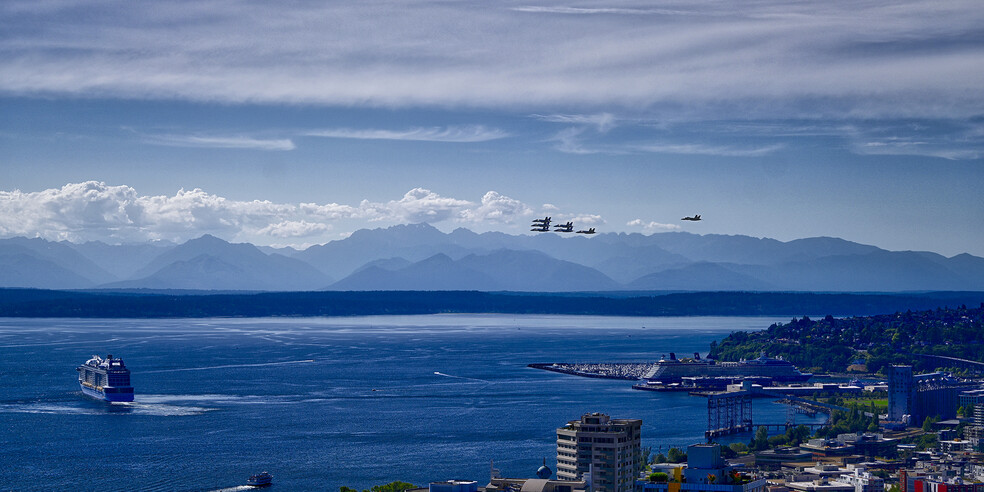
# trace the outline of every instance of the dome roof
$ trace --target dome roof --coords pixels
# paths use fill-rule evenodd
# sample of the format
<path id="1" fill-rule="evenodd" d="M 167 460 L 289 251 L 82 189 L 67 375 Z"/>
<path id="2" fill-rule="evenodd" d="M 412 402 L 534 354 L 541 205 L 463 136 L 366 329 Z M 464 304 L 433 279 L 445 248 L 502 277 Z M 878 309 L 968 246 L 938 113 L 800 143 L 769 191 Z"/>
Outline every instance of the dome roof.
<path id="1" fill-rule="evenodd" d="M 548 466 L 547 468 L 544 457 L 543 465 L 537 469 L 536 476 L 540 479 L 549 479 L 552 475 L 552 471 Z"/>

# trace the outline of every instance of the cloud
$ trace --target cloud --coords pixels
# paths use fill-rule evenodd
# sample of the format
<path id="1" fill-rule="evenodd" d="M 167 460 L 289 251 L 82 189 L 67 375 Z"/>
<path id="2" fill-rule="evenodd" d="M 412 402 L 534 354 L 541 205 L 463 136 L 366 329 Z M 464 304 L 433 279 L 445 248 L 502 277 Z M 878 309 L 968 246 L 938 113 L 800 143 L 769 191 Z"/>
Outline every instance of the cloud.
<path id="1" fill-rule="evenodd" d="M 279 223 L 270 225 L 257 231 L 258 234 L 283 238 L 306 237 L 311 236 L 325 232 L 330 229 L 329 225 L 321 223 L 313 223 L 302 220 L 300 221 L 283 221 Z"/>
<path id="2" fill-rule="evenodd" d="M 207 233 L 227 238 L 263 242 L 263 238 L 304 238 L 323 237 L 338 221 L 349 220 L 385 221 L 403 223 L 454 221 L 467 223 L 510 222 L 516 217 L 529 215 L 532 209 L 521 202 L 494 191 L 487 192 L 479 203 L 440 195 L 424 188 L 411 189 L 401 199 L 384 202 L 363 201 L 356 206 L 333 203 L 277 203 L 264 200 L 234 200 L 208 193 L 200 189 L 180 190 L 172 195 L 141 196 L 133 187 L 89 181 L 36 192 L 0 191 L 0 237 L 24 236 L 78 242 L 93 240 L 112 242 L 133 242 L 162 239 L 180 242 Z"/>
<path id="3" fill-rule="evenodd" d="M 984 126 L 979 123 L 956 121 L 909 121 L 893 124 L 866 125 L 858 124 L 849 126 L 845 132 L 849 149 L 856 154 L 865 155 L 901 155 L 933 157 L 950 160 L 974 160 L 984 158 Z"/>
<path id="4" fill-rule="evenodd" d="M 273 2 L 249 2 L 231 8 L 224 2 L 135 2 L 125 9 L 97 0 L 51 3 L 36 9 L 34 0 L 9 0 L 0 4 L 0 52 L 0 94 L 54 97 L 130 98 L 235 103 L 313 104 L 351 107 L 512 108 L 550 113 L 571 107 L 600 112 L 624 110 L 703 120 L 741 113 L 751 119 L 809 117 L 840 118 L 902 117 L 967 118 L 984 113 L 980 66 L 984 65 L 984 12 L 978 0 L 917 0 L 854 2 L 847 0 L 794 3 L 772 0 L 737 5 L 706 2 L 687 4 L 686 10 L 639 8 L 637 2 L 613 0 L 598 8 L 551 4 L 501 6 L 478 2 L 367 2 L 293 3 L 289 8 Z"/>
<path id="5" fill-rule="evenodd" d="M 599 215 L 589 214 L 582 214 L 580 215 L 576 215 L 570 220 L 579 226 L 583 225 L 592 226 L 601 225 L 606 223 L 603 218 Z"/>
<path id="6" fill-rule="evenodd" d="M 148 135 L 143 139 L 149 143 L 163 145 L 185 147 L 220 148 L 271 150 L 287 151 L 296 149 L 293 141 L 289 139 L 263 139 L 241 136 L 209 136 L 187 135 Z"/>
<path id="7" fill-rule="evenodd" d="M 307 136 L 355 139 L 384 140 L 419 141 L 462 143 L 482 142 L 509 137 L 508 133 L 499 129 L 489 128 L 479 125 L 470 126 L 457 126 L 421 128 L 415 128 L 399 131 L 374 129 L 366 130 L 344 129 L 333 129 L 319 130 L 306 133 Z"/>
<path id="8" fill-rule="evenodd" d="M 558 123 L 573 124 L 590 125 L 595 126 L 598 132 L 603 133 L 607 132 L 616 126 L 616 119 L 614 115 L 610 113 L 597 113 L 599 114 L 585 115 L 555 114 L 551 115 L 532 115 L 533 117 L 543 121 Z"/>
<path id="9" fill-rule="evenodd" d="M 533 211 L 530 207 L 518 200 L 504 196 L 494 191 L 489 191 L 482 197 L 481 204 L 477 207 L 462 211 L 462 219 L 471 222 L 482 222 L 511 223 L 515 217 L 523 217 L 531 215 Z"/>
<path id="10" fill-rule="evenodd" d="M 687 14 L 688 12 L 679 10 L 659 9 L 617 8 L 587 8 L 556 6 L 524 6 L 511 9 L 515 11 L 534 13 L 560 14 L 571 15 L 591 15 L 606 14 L 629 15 L 676 15 Z"/>
<path id="11" fill-rule="evenodd" d="M 701 144 L 651 144 L 647 145 L 637 145 L 629 147 L 635 150 L 654 153 L 669 154 L 709 155 L 718 156 L 741 157 L 757 157 L 771 154 L 782 149 L 784 145 L 776 144 L 758 147 L 749 147 L 745 148 L 728 146 L 717 146 Z"/>
<path id="12" fill-rule="evenodd" d="M 629 222 L 625 225 L 632 227 L 641 227 L 646 232 L 666 232 L 679 230 L 683 229 L 679 226 L 674 224 L 668 224 L 651 221 L 647 222 L 640 219 L 635 219 Z"/>
<path id="13" fill-rule="evenodd" d="M 586 155 L 587 154 L 594 154 L 602 151 L 586 148 L 581 142 L 580 135 L 585 132 L 583 127 L 572 127 L 560 131 L 547 141 L 555 142 L 554 148 L 559 151 L 565 153 Z"/>

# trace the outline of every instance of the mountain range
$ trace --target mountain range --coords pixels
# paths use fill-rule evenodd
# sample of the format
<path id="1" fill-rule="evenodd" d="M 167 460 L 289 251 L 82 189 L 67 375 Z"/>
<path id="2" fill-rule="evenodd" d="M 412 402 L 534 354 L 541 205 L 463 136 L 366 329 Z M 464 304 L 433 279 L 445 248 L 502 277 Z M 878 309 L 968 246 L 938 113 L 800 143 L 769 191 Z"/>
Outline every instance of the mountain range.
<path id="1" fill-rule="evenodd" d="M 128 289 L 252 291 L 376 290 L 461 290 L 538 292 L 665 291 L 806 291 L 841 292 L 984 291 L 984 258 L 963 254 L 948 258 L 931 252 L 891 251 L 838 238 L 818 237 L 785 241 L 736 235 L 702 235 L 680 232 L 644 234 L 604 233 L 588 237 L 557 234 L 515 235 L 493 232 L 479 234 L 463 228 L 445 233 L 425 223 L 355 231 L 350 237 L 305 249 L 258 247 L 248 243 L 230 243 L 209 234 L 180 244 L 165 242 L 113 245 L 97 242 L 79 244 L 22 238 L 0 239 L 0 286 L 54 289 Z"/>

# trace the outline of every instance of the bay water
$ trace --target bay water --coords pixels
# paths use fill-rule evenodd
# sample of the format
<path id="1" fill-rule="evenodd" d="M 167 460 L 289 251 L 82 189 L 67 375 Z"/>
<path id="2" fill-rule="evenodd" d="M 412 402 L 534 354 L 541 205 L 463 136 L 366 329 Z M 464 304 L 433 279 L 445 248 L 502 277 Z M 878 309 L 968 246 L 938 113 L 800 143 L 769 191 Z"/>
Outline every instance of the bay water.
<path id="1" fill-rule="evenodd" d="M 706 399 L 682 394 L 632 390 L 630 381 L 583 378 L 528 368 L 527 363 L 651 361 L 672 351 L 679 355 L 706 354 L 710 342 L 737 330 L 758 330 L 789 317 L 670 317 L 666 318 L 484 315 L 431 315 L 336 318 L 184 319 L 0 319 L 0 490 L 202 490 L 239 489 L 251 473 L 272 472 L 276 490 L 335 490 L 344 485 L 360 489 L 397 480 L 425 486 L 430 480 L 465 479 L 487 483 L 491 461 L 506 476 L 531 478 L 544 459 L 555 470 L 555 429 L 587 412 L 604 412 L 616 418 L 642 418 L 643 445 L 657 452 L 702 442 L 707 422 Z M 94 354 L 123 358 L 132 372 L 135 403 L 112 405 L 86 398 L 79 390 L 75 368 Z M 754 421 L 780 424 L 791 415 L 786 407 L 768 400 L 754 401 Z M 750 435 L 732 437 L 747 443 Z M 800 415 L 797 422 L 817 421 Z"/>

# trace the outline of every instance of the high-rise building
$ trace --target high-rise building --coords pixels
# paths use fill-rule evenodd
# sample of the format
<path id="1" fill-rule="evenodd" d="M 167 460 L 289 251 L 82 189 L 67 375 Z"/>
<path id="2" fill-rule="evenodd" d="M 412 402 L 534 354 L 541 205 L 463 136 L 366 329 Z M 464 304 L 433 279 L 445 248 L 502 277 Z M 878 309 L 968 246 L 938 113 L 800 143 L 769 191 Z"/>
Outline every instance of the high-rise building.
<path id="1" fill-rule="evenodd" d="M 580 420 L 571 421 L 563 427 L 557 429 L 557 477 L 561 480 L 589 480 L 593 492 L 631 492 L 634 488 L 635 481 L 643 466 L 641 455 L 641 443 L 640 434 L 642 421 L 637 419 L 611 419 L 608 415 L 599 413 L 584 414 Z"/>

